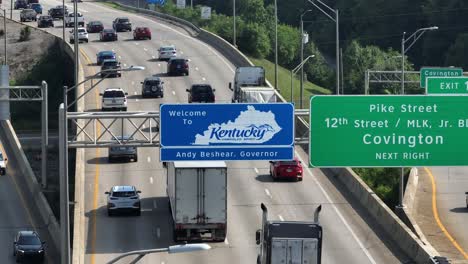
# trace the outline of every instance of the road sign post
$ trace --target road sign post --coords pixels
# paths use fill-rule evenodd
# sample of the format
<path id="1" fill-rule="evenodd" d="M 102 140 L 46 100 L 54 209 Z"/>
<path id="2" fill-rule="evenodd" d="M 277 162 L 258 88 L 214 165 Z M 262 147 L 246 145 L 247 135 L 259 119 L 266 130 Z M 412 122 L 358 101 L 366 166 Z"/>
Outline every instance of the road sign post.
<path id="1" fill-rule="evenodd" d="M 160 153 L 161 161 L 180 161 L 217 160 L 291 160 L 294 156 L 294 105 L 287 103 L 260 103 L 248 104 L 238 103 L 236 104 L 164 104 L 160 106 Z"/>
<path id="2" fill-rule="evenodd" d="M 426 77 L 426 93 L 429 94 L 468 94 L 468 77 Z"/>
<path id="3" fill-rule="evenodd" d="M 440 68 L 428 67 L 424 67 L 420 69 L 420 86 L 421 88 L 425 88 L 426 82 L 426 78 L 429 77 L 455 77 L 462 76 L 463 74 L 463 69 L 461 68 L 454 68 L 452 67 L 448 68 L 444 68 L 438 67 Z"/>
<path id="4" fill-rule="evenodd" d="M 310 144 L 309 149 L 310 165 L 316 167 L 399 167 L 422 166 L 468 166 L 468 140 L 467 136 L 468 128 L 468 96 L 408 96 L 315 96 L 310 99 Z"/>

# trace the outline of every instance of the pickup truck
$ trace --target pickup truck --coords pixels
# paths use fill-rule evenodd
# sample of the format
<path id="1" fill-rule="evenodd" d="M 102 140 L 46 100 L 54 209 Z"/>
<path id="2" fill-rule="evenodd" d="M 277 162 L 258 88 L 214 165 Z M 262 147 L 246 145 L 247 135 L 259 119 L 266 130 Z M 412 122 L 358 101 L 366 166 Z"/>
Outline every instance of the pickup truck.
<path id="1" fill-rule="evenodd" d="M 20 22 L 31 21 L 37 21 L 37 12 L 32 9 L 23 9 L 20 13 Z"/>
<path id="2" fill-rule="evenodd" d="M 70 27 L 74 26 L 75 21 L 74 17 L 74 13 L 72 12 L 65 16 L 65 22 L 64 22 L 66 27 Z M 79 12 L 77 12 L 77 20 L 78 26 L 83 27 L 84 27 L 85 23 L 85 21 L 83 15 Z"/>

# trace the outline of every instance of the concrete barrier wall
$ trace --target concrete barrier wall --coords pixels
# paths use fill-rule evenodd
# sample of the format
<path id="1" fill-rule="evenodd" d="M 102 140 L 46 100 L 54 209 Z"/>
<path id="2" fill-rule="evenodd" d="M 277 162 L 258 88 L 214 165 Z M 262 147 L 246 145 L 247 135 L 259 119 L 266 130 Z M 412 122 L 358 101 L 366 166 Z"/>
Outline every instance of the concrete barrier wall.
<path id="1" fill-rule="evenodd" d="M 42 219 L 46 226 L 53 241 L 52 240 L 54 248 L 59 248 L 59 225 L 42 191 L 40 184 L 38 183 L 28 160 L 24 153 L 20 143 L 12 126 L 9 120 L 5 121 L 0 121 L 0 135 L 2 139 L 2 143 L 7 146 L 4 148 L 11 150 L 8 156 L 12 156 L 17 161 L 20 172 L 17 176 L 23 177 L 26 184 L 27 189 L 32 196 L 34 205 L 38 210 Z"/>

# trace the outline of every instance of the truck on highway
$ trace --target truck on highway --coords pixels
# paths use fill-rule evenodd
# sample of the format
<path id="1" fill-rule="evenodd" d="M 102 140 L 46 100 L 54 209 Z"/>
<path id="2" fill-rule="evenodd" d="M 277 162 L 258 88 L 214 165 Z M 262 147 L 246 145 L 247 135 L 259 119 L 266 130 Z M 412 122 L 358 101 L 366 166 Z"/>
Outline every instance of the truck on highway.
<path id="1" fill-rule="evenodd" d="M 245 87 L 240 87 L 240 93 L 239 102 L 248 103 L 276 103 L 277 101 L 276 93 L 274 88 L 270 87 L 253 87 L 247 86 Z"/>
<path id="2" fill-rule="evenodd" d="M 246 67 L 237 67 L 234 78 L 234 84 L 229 83 L 229 87 L 233 92 L 232 101 L 233 103 L 238 102 L 242 102 L 242 96 L 241 87 L 257 87 L 260 89 L 261 87 L 271 89 L 266 83 L 265 78 L 265 71 L 263 67 L 257 66 L 250 66 Z"/>
<path id="3" fill-rule="evenodd" d="M 257 260 L 257 264 L 273 264 L 296 263 L 321 264 L 322 234 L 322 228 L 318 221 L 321 205 L 315 210 L 313 222 L 307 221 L 276 221 L 268 220 L 268 212 L 266 207 L 262 202 L 261 207 L 263 212 L 262 219 L 262 229 L 256 231 L 256 242 L 260 247 L 260 251 Z"/>
<path id="4" fill-rule="evenodd" d="M 184 162 L 176 161 L 167 163 L 167 190 L 174 228 L 174 241 L 190 241 L 197 240 L 221 242 L 225 240 L 227 228 L 227 164 L 223 161 L 188 161 Z"/>

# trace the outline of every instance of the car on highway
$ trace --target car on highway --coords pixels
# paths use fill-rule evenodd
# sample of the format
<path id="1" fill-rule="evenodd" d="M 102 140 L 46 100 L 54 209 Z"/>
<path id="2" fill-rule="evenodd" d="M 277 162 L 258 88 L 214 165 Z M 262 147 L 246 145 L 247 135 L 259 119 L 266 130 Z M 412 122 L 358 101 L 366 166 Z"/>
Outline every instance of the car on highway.
<path id="1" fill-rule="evenodd" d="M 28 0 L 28 3 L 29 5 L 33 3 L 39 3 L 39 0 Z"/>
<path id="2" fill-rule="evenodd" d="M 111 163 L 117 160 L 122 160 L 138 162 L 138 157 L 137 148 L 132 146 L 128 146 L 122 145 L 121 146 L 115 147 L 110 147 L 108 153 L 108 159 L 109 163 Z M 121 142 L 125 143 L 134 140 L 133 137 L 127 136 L 117 136 L 115 139 Z"/>
<path id="3" fill-rule="evenodd" d="M 188 60 L 183 58 L 170 58 L 168 62 L 167 63 L 167 73 L 169 76 L 176 75 L 189 75 L 189 69 Z"/>
<path id="4" fill-rule="evenodd" d="M 158 49 L 159 59 L 160 60 L 168 60 L 173 57 L 176 57 L 177 55 L 177 51 L 175 46 L 173 45 L 170 45 L 166 46 L 162 46 Z"/>
<path id="5" fill-rule="evenodd" d="M 29 8 L 34 10 L 37 14 L 42 14 L 42 12 L 43 8 L 41 4 L 37 3 L 31 3 L 33 4 L 29 4 Z"/>
<path id="6" fill-rule="evenodd" d="M 65 17 L 64 23 L 66 27 L 73 27 L 76 20 L 77 22 L 79 27 L 84 27 L 85 25 L 85 20 L 82 13 L 81 12 L 77 12 L 77 17 L 75 20 L 74 13 L 75 12 L 68 13 Z"/>
<path id="7" fill-rule="evenodd" d="M 106 60 L 116 60 L 116 56 L 115 52 L 108 50 L 104 51 L 100 51 L 100 52 L 96 54 L 96 57 L 97 65 L 102 65 L 103 61 Z"/>
<path id="8" fill-rule="evenodd" d="M 188 103 L 214 103 L 215 101 L 215 93 L 214 95 L 215 90 L 208 84 L 193 84 L 190 89 L 185 89 L 188 93 Z"/>
<path id="9" fill-rule="evenodd" d="M 116 31 L 113 29 L 103 29 L 100 33 L 100 41 L 117 41 L 118 39 L 118 37 Z"/>
<path id="10" fill-rule="evenodd" d="M 117 213 L 122 212 L 130 212 L 135 214 L 140 217 L 141 213 L 141 203 L 139 194 L 142 191 L 137 190 L 135 186 L 114 186 L 107 192 L 104 193 L 108 195 L 107 200 L 107 208 L 108 216 L 112 216 Z"/>
<path id="11" fill-rule="evenodd" d="M 7 161 L 7 158 L 4 158 L 2 153 L 0 151 L 0 175 L 5 175 L 6 173 L 6 166 L 5 162 Z"/>
<path id="12" fill-rule="evenodd" d="M 143 82 L 141 82 L 142 86 L 142 96 L 143 98 L 154 97 L 164 97 L 164 89 L 163 85 L 164 83 L 159 77 L 155 76 L 153 76 L 145 78 Z"/>
<path id="13" fill-rule="evenodd" d="M 63 10 L 64 9 L 55 7 L 50 9 L 49 8 L 48 14 L 54 19 L 63 19 L 64 13 L 63 14 Z"/>
<path id="14" fill-rule="evenodd" d="M 16 0 L 14 4 L 14 9 L 24 9 L 28 7 L 28 2 L 25 0 Z"/>
<path id="15" fill-rule="evenodd" d="M 102 96 L 102 111 L 110 111 L 114 110 L 121 111 L 127 111 L 127 97 L 128 93 L 124 92 L 123 89 L 119 88 L 108 88 L 102 93 L 100 93 L 100 96 Z"/>
<path id="16" fill-rule="evenodd" d="M 26 261 L 35 260 L 42 262 L 44 261 L 45 251 L 45 242 L 41 240 L 37 232 L 33 231 L 19 231 L 14 239 L 13 246 L 13 254 L 16 258 L 16 262 L 21 262 Z"/>
<path id="17" fill-rule="evenodd" d="M 466 198 L 465 196 L 466 202 L 466 206 L 468 209 L 468 192 L 465 192 Z"/>
<path id="18" fill-rule="evenodd" d="M 147 39 L 151 40 L 152 35 L 149 27 L 136 27 L 133 32 L 133 36 L 134 40 Z"/>
<path id="19" fill-rule="evenodd" d="M 301 162 L 296 158 L 292 159 L 294 160 L 286 161 L 270 161 L 270 175 L 274 180 L 279 179 L 291 179 L 299 181 L 302 181 L 303 177 L 303 168 Z"/>
<path id="20" fill-rule="evenodd" d="M 101 76 L 102 78 L 113 77 L 121 77 L 121 73 L 119 69 L 120 69 L 121 65 L 116 59 L 104 59 L 101 65 Z"/>
<path id="21" fill-rule="evenodd" d="M 88 22 L 86 27 L 89 34 L 90 33 L 100 33 L 104 28 L 103 23 L 100 21 L 91 21 L 89 22 Z"/>
<path id="22" fill-rule="evenodd" d="M 132 25 L 128 17 L 117 17 L 113 22 L 113 29 L 118 32 L 123 31 L 132 31 Z"/>
<path id="23" fill-rule="evenodd" d="M 81 27 L 77 29 L 78 33 L 78 41 L 80 42 L 84 42 L 88 43 L 89 39 L 88 38 L 88 33 L 85 28 Z M 73 44 L 74 42 L 75 37 L 74 34 L 74 29 L 70 31 L 70 43 Z"/>
<path id="24" fill-rule="evenodd" d="M 54 25 L 53 18 L 51 16 L 47 15 L 40 15 L 37 22 L 39 28 L 50 27 L 54 27 Z"/>
<path id="25" fill-rule="evenodd" d="M 66 5 L 58 5 L 54 8 L 63 9 L 64 7 L 65 11 L 65 14 L 68 14 L 69 13 L 68 6 Z"/>
<path id="26" fill-rule="evenodd" d="M 20 22 L 33 21 L 37 21 L 37 13 L 32 9 L 22 9 L 20 13 Z"/>

